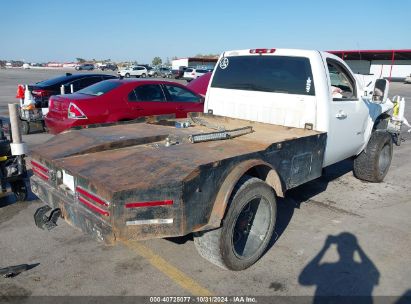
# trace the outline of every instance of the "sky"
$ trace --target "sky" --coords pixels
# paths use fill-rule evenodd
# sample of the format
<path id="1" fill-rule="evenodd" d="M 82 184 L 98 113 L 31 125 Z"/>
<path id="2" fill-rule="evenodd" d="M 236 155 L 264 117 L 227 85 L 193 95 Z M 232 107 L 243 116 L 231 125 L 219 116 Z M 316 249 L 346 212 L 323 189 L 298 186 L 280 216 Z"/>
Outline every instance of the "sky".
<path id="1" fill-rule="evenodd" d="M 338 1 L 308 0 L 270 0 L 263 1 L 247 0 L 211 0 L 205 1 L 189 0 L 144 0 L 2 0 L 0 4 L 0 59 L 11 60 L 23 60 L 27 62 L 74 61 L 78 57 L 88 59 L 111 59 L 115 61 L 136 61 L 149 64 L 156 55 L 164 60 L 176 56 L 180 58 L 202 54 L 219 54 L 227 50 L 255 48 L 291 48 L 329 50 L 375 49 L 411 49 L 411 0 L 342 0 Z"/>

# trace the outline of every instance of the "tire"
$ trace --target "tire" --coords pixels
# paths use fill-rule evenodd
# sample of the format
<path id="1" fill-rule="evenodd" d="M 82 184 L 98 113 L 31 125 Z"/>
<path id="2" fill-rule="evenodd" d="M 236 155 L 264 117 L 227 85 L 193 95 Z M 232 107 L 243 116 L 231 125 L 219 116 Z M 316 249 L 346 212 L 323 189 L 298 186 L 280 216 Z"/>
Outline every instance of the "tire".
<path id="1" fill-rule="evenodd" d="M 21 133 L 24 135 L 28 135 L 30 132 L 30 124 L 29 122 L 25 120 L 21 120 Z"/>
<path id="2" fill-rule="evenodd" d="M 23 201 L 27 200 L 28 194 L 28 189 L 26 184 L 24 180 L 20 180 L 12 183 L 11 184 L 11 189 L 15 196 L 17 201 Z"/>
<path id="3" fill-rule="evenodd" d="M 264 253 L 271 239 L 273 233 L 276 220 L 276 201 L 273 189 L 260 179 L 248 176 L 244 176 L 238 183 L 230 199 L 227 212 L 220 228 L 210 231 L 194 233 L 194 241 L 196 248 L 201 256 L 216 265 L 224 269 L 239 271 L 247 268 L 254 264 Z"/>
<path id="4" fill-rule="evenodd" d="M 355 176 L 359 179 L 377 183 L 382 182 L 387 173 L 391 163 L 392 158 L 393 146 L 392 136 L 387 131 L 374 131 L 372 134 L 366 147 L 354 160 L 354 164 L 353 171 Z"/>
<path id="5" fill-rule="evenodd" d="M 146 74 L 144 72 L 141 76 L 141 78 L 146 78 Z"/>
<path id="6" fill-rule="evenodd" d="M 153 76 L 155 77 L 153 78 L 155 78 L 159 77 L 158 76 L 157 72 L 156 74 L 155 72 Z"/>
<path id="7" fill-rule="evenodd" d="M 130 78 L 130 74 L 128 73 L 126 73 L 125 76 L 125 78 Z"/>

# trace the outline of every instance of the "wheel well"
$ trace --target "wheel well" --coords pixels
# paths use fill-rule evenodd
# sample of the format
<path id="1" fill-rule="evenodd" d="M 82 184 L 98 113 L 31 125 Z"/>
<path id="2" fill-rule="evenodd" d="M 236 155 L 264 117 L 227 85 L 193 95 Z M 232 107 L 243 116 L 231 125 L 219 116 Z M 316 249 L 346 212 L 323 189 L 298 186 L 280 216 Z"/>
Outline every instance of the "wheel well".
<path id="1" fill-rule="evenodd" d="M 269 185 L 275 190 L 277 196 L 284 197 L 283 184 L 279 176 L 275 170 L 271 167 L 267 165 L 260 165 L 253 167 L 247 171 L 244 175 L 247 175 L 258 178 L 264 181 Z"/>
<path id="2" fill-rule="evenodd" d="M 228 174 L 220 187 L 214 202 L 208 223 L 204 226 L 200 227 L 197 231 L 205 230 L 220 227 L 222 218 L 224 218 L 230 199 L 234 192 L 236 186 L 243 176 L 247 175 L 261 179 L 274 189 L 276 195 L 280 197 L 284 197 L 284 190 L 285 188 L 279 176 L 274 168 L 273 168 L 267 163 L 261 160 L 256 159 L 252 159 L 239 164 Z"/>
<path id="3" fill-rule="evenodd" d="M 377 117 L 377 118 L 375 121 L 373 128 L 373 130 L 382 130 L 387 128 L 389 119 L 390 117 L 391 116 L 386 113 L 384 113 Z"/>

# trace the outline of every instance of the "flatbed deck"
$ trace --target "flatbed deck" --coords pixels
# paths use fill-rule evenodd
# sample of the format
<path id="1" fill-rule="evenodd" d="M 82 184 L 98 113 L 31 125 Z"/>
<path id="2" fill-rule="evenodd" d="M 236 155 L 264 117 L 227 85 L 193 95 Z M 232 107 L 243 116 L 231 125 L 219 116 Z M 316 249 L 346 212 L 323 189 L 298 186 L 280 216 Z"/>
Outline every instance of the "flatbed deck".
<path id="1" fill-rule="evenodd" d="M 103 188 L 110 189 L 114 192 L 138 188 L 143 189 L 151 187 L 155 184 L 163 184 L 173 180 L 180 181 L 199 166 L 213 163 L 239 156 L 266 150 L 271 145 L 296 139 L 321 134 L 316 131 L 280 126 L 207 115 L 201 117 L 201 121 L 213 126 L 223 127 L 227 130 L 251 126 L 254 132 L 231 139 L 204 142 L 192 144 L 187 141 L 188 137 L 193 134 L 216 132 L 208 127 L 193 123 L 189 128 L 175 128 L 174 120 L 151 123 L 141 123 L 120 125 L 71 131 L 60 135 L 39 146 L 33 148 L 31 152 L 34 157 L 38 157 L 85 179 L 92 181 L 96 188 Z M 181 143 L 165 146 L 166 138 L 176 138 L 185 140 Z"/>
<path id="2" fill-rule="evenodd" d="M 59 208 L 67 221 L 77 227 L 104 240 L 122 239 L 131 240 L 184 235 L 191 232 L 218 227 L 222 216 L 223 201 L 218 197 L 233 171 L 246 163 L 262 165 L 266 173 L 272 169 L 278 177 L 277 183 L 283 191 L 320 176 L 325 148 L 326 133 L 202 114 L 191 119 L 192 126 L 185 128 L 176 128 L 174 120 L 152 120 L 148 122 L 75 130 L 58 135 L 47 142 L 32 149 L 31 154 L 35 161 L 45 166 L 44 171 L 49 175 L 45 180 L 38 175 L 31 178 L 33 192 L 54 209 Z M 235 138 L 194 143 L 190 143 L 190 137 L 197 134 L 226 131 L 252 126 L 252 132 Z M 92 206 L 79 202 L 83 189 L 106 202 L 104 207 Z M 148 208 L 128 208 L 127 204 L 137 204 L 154 201 L 169 202 L 173 204 Z M 62 172 L 75 181 L 70 191 L 56 172 Z"/>

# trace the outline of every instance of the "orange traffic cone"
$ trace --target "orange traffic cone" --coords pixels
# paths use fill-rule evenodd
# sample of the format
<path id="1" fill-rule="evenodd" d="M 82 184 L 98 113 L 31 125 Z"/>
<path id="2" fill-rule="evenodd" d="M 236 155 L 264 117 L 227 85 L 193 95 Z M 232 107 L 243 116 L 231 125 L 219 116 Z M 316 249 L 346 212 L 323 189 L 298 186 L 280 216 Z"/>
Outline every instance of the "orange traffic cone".
<path id="1" fill-rule="evenodd" d="M 16 98 L 20 99 L 24 99 L 25 95 L 25 94 L 24 90 L 25 92 L 24 86 L 19 84 L 17 89 Z"/>

